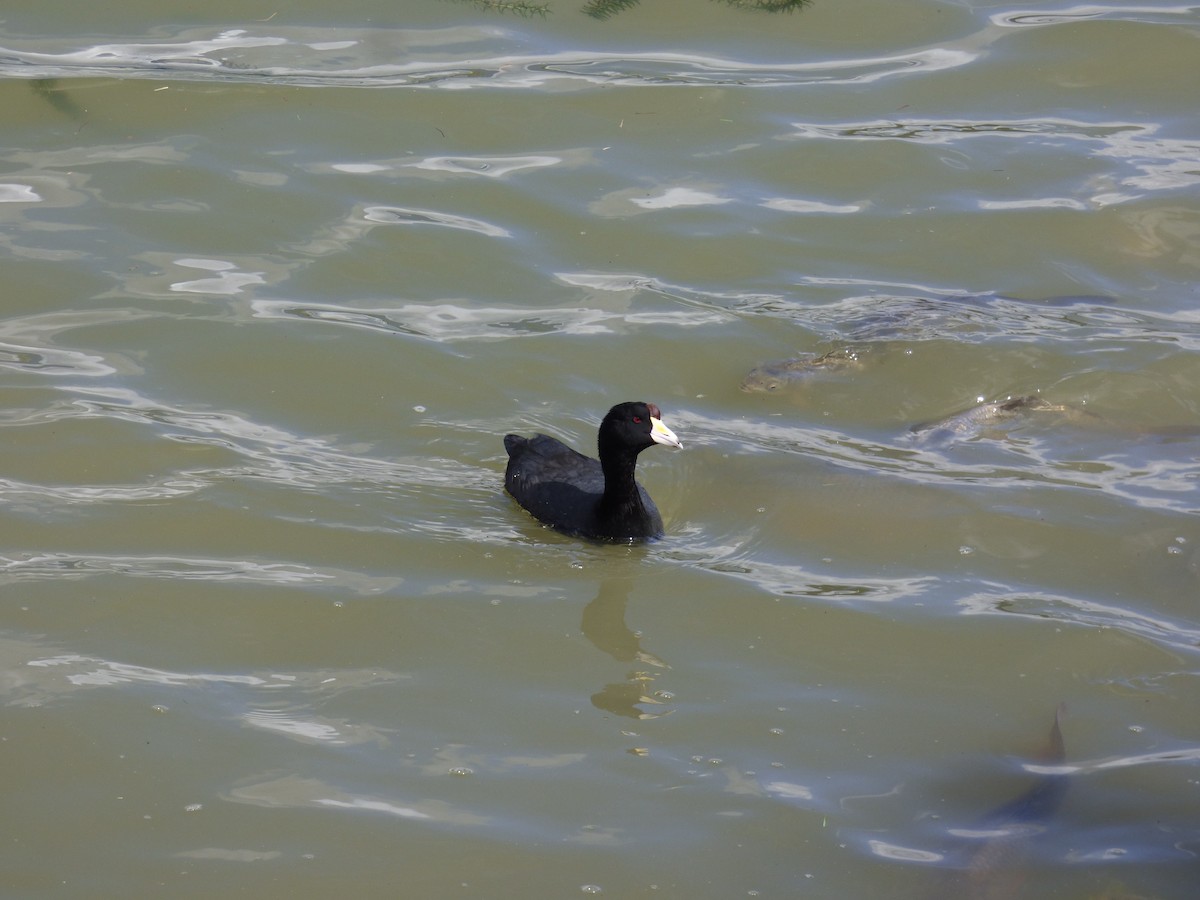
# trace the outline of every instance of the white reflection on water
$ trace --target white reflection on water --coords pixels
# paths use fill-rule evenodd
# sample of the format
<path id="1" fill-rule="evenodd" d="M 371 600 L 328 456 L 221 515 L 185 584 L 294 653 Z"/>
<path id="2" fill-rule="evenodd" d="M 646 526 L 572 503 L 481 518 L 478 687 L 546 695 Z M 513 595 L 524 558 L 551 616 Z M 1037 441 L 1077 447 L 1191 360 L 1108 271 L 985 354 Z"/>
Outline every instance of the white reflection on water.
<path id="1" fill-rule="evenodd" d="M 382 744 L 386 743 L 386 738 L 377 728 L 367 725 L 352 723 L 344 719 L 336 719 L 308 714 L 304 715 L 280 710 L 250 709 L 242 714 L 241 719 L 245 724 L 267 731 L 282 734 L 305 743 L 317 743 L 337 745 L 353 745 L 371 742 Z"/>
<path id="2" fill-rule="evenodd" d="M 735 198 L 724 196 L 695 186 L 662 188 L 659 194 L 646 196 L 648 190 L 642 187 L 625 188 L 611 192 L 588 204 L 589 212 L 601 217 L 622 218 L 640 215 L 647 211 L 682 208 L 716 206 L 737 202 Z M 870 206 L 868 201 L 850 204 L 831 204 L 819 201 L 784 197 L 769 197 L 756 200 L 758 206 L 782 212 L 801 214 L 849 214 L 863 211 Z"/>
<path id="3" fill-rule="evenodd" d="M 429 157 L 416 162 L 400 163 L 401 167 L 420 169 L 435 172 L 478 175 L 494 178 L 502 177 L 517 171 L 553 166 L 562 163 L 563 159 L 558 156 L 528 156 L 494 157 L 483 156 L 451 157 L 447 156 Z"/>
<path id="4" fill-rule="evenodd" d="M 371 456 L 363 448 L 298 434 L 253 421 L 237 413 L 168 405 L 129 389 L 75 385 L 63 386 L 76 399 L 58 406 L 51 415 L 23 410 L 7 424 L 35 424 L 66 419 L 114 419 L 148 428 L 156 438 L 218 449 L 237 455 L 226 464 L 150 476 L 141 484 L 45 485 L 0 479 L 0 488 L 8 487 L 7 499 L 38 511 L 52 504 L 98 503 L 172 498 L 252 478 L 279 485 L 329 494 L 332 489 L 372 492 L 418 492 L 426 498 L 431 490 L 445 488 L 461 503 L 476 502 L 463 498 L 466 490 L 493 497 L 497 491 L 497 475 L 492 468 L 421 453 L 398 459 Z M 0 577 L 44 577 L 46 572 L 73 573 L 111 572 L 138 576 L 332 584 L 363 592 L 386 590 L 400 582 L 394 579 L 379 580 L 355 572 L 239 559 L 197 559 L 149 556 L 143 557 L 49 555 L 0 560 Z M 362 530 L 410 531 L 468 541 L 508 541 L 517 535 L 511 522 L 496 520 L 450 522 L 433 512 L 426 522 L 413 517 L 359 526 L 327 520 L 324 527 L 358 527 Z"/>
<path id="5" fill-rule="evenodd" d="M 225 862 L 247 862 L 251 863 L 280 858 L 284 854 L 280 851 L 269 851 L 207 847 L 194 850 L 178 852 L 172 855 L 177 858 L 182 858 L 208 860 L 217 860 Z"/>
<path id="6" fill-rule="evenodd" d="M 214 277 L 171 283 L 169 290 L 177 292 L 218 295 L 234 295 L 242 292 L 243 288 L 250 285 L 265 283 L 264 272 L 238 272 L 236 264 L 222 260 L 189 258 L 174 260 L 175 265 L 217 273 Z"/>
<path id="7" fill-rule="evenodd" d="M 143 370 L 126 356 L 112 354 L 105 356 L 57 346 L 61 335 L 72 330 L 85 329 L 101 325 L 124 324 L 151 317 L 153 313 L 123 308 L 114 309 L 66 310 L 11 317 L 0 322 L 0 366 L 46 375 L 64 375 L 98 377 L 119 373 L 140 374 Z"/>
<path id="8" fill-rule="evenodd" d="M 422 774 L 435 777 L 451 772 L 489 773 L 493 774 L 520 771 L 557 769 L 579 764 L 586 760 L 588 754 L 580 753 L 513 754 L 508 755 L 488 753 L 469 749 L 466 745 L 452 744 L 436 749 L 429 762 L 416 764 Z"/>
<path id="9" fill-rule="evenodd" d="M 795 198 L 777 197 L 763 200 L 761 205 L 766 208 L 784 212 L 809 214 L 814 213 L 837 214 L 851 214 L 861 212 L 867 209 L 870 205 L 868 201 L 851 204 L 832 204 L 819 201 Z"/>
<path id="10" fill-rule="evenodd" d="M 16 151 L 5 154 L 4 159 L 29 165 L 32 171 L 42 174 L 47 170 L 53 170 L 64 179 L 64 184 L 81 189 L 87 182 L 86 177 L 72 170 L 110 163 L 131 163 L 175 166 L 189 162 L 194 138 L 174 137 L 157 142 L 112 145 L 106 144 L 89 144 L 58 149 L 40 148 L 36 151 Z M 71 203 L 59 205 L 78 205 Z M 119 207 L 119 203 L 110 204 Z"/>
<path id="11" fill-rule="evenodd" d="M 512 233 L 503 228 L 477 219 L 429 210 L 408 209 L 399 207 L 372 206 L 362 209 L 362 217 L 372 223 L 392 225 L 432 225 L 479 233 L 491 237 L 511 237 Z"/>
<path id="12" fill-rule="evenodd" d="M 630 202 L 644 209 L 662 209 L 684 207 L 722 205 L 733 201 L 732 198 L 720 196 L 709 192 L 687 187 L 675 187 L 667 189 L 662 193 L 656 196 L 646 197 L 631 197 Z"/>
<path id="13" fill-rule="evenodd" d="M 314 567 L 290 563 L 267 563 L 234 559 L 205 559 L 157 556 L 89 556 L 61 553 L 39 553 L 0 557 L 0 583 L 46 580 L 79 579 L 101 575 L 223 582 L 237 582 L 278 585 L 323 585 L 336 586 L 365 594 L 390 590 L 404 581 L 400 576 L 372 576 L 354 571 Z"/>
<path id="14" fill-rule="evenodd" d="M 139 42 L 100 44 L 61 54 L 0 52 L 34 65 L 51 63 L 69 66 L 100 67 L 107 69 L 135 64 L 159 65 L 185 68 L 196 67 L 219 67 L 221 62 L 206 55 L 236 48 L 257 48 L 287 44 L 287 38 L 264 36 L 249 36 L 245 30 L 236 29 L 222 32 L 213 37 L 155 43 L 143 43 Z"/>
<path id="15" fill-rule="evenodd" d="M 348 745 L 387 741 L 382 731 L 374 726 L 314 715 L 305 705 L 308 697 L 327 702 L 341 694 L 358 692 L 382 686 L 394 686 L 411 678 L 408 674 L 380 669 L 329 669 L 259 672 L 222 672 L 172 671 L 68 652 L 47 655 L 43 642 L 0 637 L 0 660 L 4 669 L 1 695 L 6 706 L 39 707 L 84 690 L 146 686 L 192 689 L 217 685 L 231 688 L 220 696 L 220 714 L 254 727 L 286 734 L 301 741 Z M 251 698 L 262 700 L 264 691 L 271 695 L 273 708 L 247 705 Z"/>
<path id="16" fill-rule="evenodd" d="M 0 203 L 8 203 L 12 202 L 25 203 L 41 202 L 42 198 L 32 187 L 26 184 L 12 183 L 0 183 Z"/>
<path id="17" fill-rule="evenodd" d="M 875 839 L 866 842 L 868 848 L 872 854 L 887 859 L 905 862 L 934 863 L 945 861 L 945 854 L 909 847 L 905 847 Z"/>
<path id="18" fill-rule="evenodd" d="M 1164 618 L 1152 616 L 1130 608 L 1101 603 L 1083 598 L 1039 592 L 1016 592 L 1005 590 L 974 592 L 958 599 L 956 603 L 963 615 L 1018 615 L 1043 620 L 1048 619 L 1093 627 L 1112 628 L 1149 638 L 1157 643 L 1194 651 L 1200 648 L 1200 629 Z"/>
<path id="19" fill-rule="evenodd" d="M 266 780 L 244 784 L 229 791 L 226 798 L 232 801 L 273 808 L 310 806 L 386 814 L 400 818 L 427 820 L 433 822 L 458 825 L 481 825 L 489 823 L 488 817 L 462 810 L 445 801 L 435 800 L 405 801 L 350 793 L 334 787 L 318 779 L 290 774 Z"/>
<path id="20" fill-rule="evenodd" d="M 1078 764 L 1074 770 L 1082 772 L 1166 763 L 1185 762 L 1189 763 L 1200 762 L 1200 747 L 1192 746 L 1153 753 L 1111 758 L 1092 763 L 1083 762 Z"/>
<path id="21" fill-rule="evenodd" d="M 303 319 L 412 335 L 445 342 L 505 340 L 514 337 L 553 334 L 593 335 L 618 333 L 636 325 L 669 324 L 678 327 L 699 327 L 724 321 L 725 316 L 691 311 L 657 311 L 629 312 L 586 307 L 489 307 L 467 302 L 410 303 L 397 306 L 365 307 L 284 300 L 255 300 L 250 304 L 255 317 L 269 319 Z"/>
<path id="22" fill-rule="evenodd" d="M 809 787 L 792 782 L 772 781 L 762 786 L 770 794 L 784 799 L 799 800 L 814 800 L 814 793 Z"/>
<path id="23" fill-rule="evenodd" d="M 110 43 L 59 53 L 0 46 L 0 70 L 7 68 L 33 78 L 119 74 L 126 77 L 269 82 L 308 85 L 399 85 L 459 89 L 482 87 L 538 89 L 554 82 L 575 81 L 590 85 L 735 84 L 741 87 L 810 84 L 860 84 L 966 66 L 978 57 L 978 44 L 996 39 L 986 35 L 967 38 L 960 49 L 947 46 L 914 48 L 905 52 L 870 57 L 799 62 L 763 62 L 669 51 L 617 52 L 578 50 L 525 54 L 455 55 L 427 49 L 442 43 L 465 43 L 507 36 L 506 45 L 516 38 L 495 30 L 463 28 L 436 32 L 371 30 L 378 40 L 362 43 L 360 30 L 347 31 L 347 41 L 311 41 L 311 30 L 275 28 L 276 35 L 255 36 L 245 30 L 230 30 L 206 37 L 201 32 L 182 32 L 178 41 Z M 408 43 L 402 62 L 396 62 L 396 41 Z M 376 51 L 388 61 L 377 62 Z"/>
<path id="24" fill-rule="evenodd" d="M 116 373 L 116 368 L 106 364 L 101 356 L 77 351 L 0 342 L 0 366 L 50 375 L 74 375 L 98 377 Z"/>
<path id="25" fill-rule="evenodd" d="M 728 322 L 747 315 L 785 319 L 828 340 L 880 340 L 891 337 L 908 341 L 942 339 L 1014 342 L 1071 341 L 1090 351 L 1101 341 L 1138 341 L 1200 351 L 1200 317 L 1191 306 L 1153 311 L 1123 307 L 1118 299 L 1096 296 L 1074 296 L 1025 299 L 958 288 L 849 277 L 801 277 L 796 291 L 788 295 L 748 291 L 717 291 L 636 272 L 555 272 L 556 278 L 571 286 L 622 293 L 654 292 L 686 306 L 726 314 Z M 820 303 L 810 299 L 815 288 L 836 298 Z M 1145 225 L 1146 232 L 1160 228 L 1158 221 Z"/>
<path id="26" fill-rule="evenodd" d="M 1050 433 L 1015 441 L 987 441 L 996 458 L 977 463 L 969 453 L 957 453 L 957 444 L 939 451 L 914 446 L 910 434 L 899 426 L 894 444 L 864 439 L 836 430 L 816 427 L 809 421 L 785 421 L 747 418 L 713 418 L 688 410 L 677 410 L 675 415 L 701 444 L 733 440 L 746 453 L 791 453 L 809 455 L 850 471 L 888 476 L 928 486 L 976 486 L 996 490 L 1066 487 L 1103 493 L 1143 508 L 1190 513 L 1199 512 L 1196 487 L 1200 479 L 1200 463 L 1191 444 L 1155 443 L 1152 435 L 1142 440 L 1134 431 L 1118 439 L 1119 446 L 1108 445 L 1103 457 L 1091 464 L 1077 457 L 1077 430 L 1064 423 L 1062 438 Z M 1180 458 L 1168 458 L 1167 452 L 1181 447 Z M 976 443 L 966 442 L 967 450 Z"/>
<path id="27" fill-rule="evenodd" d="M 475 468 L 425 456 L 414 457 L 410 462 L 376 459 L 347 452 L 320 438 L 299 436 L 273 426 L 260 424 L 232 412 L 189 409 L 161 403 L 128 389 L 74 386 L 69 389 L 81 397 L 75 402 L 82 415 L 112 418 L 159 427 L 166 426 L 179 431 L 163 435 L 174 440 L 202 442 L 234 451 L 244 456 L 249 465 L 212 471 L 206 474 L 214 479 L 239 475 L 259 477 L 294 486 L 326 488 L 333 483 L 361 485 L 363 489 L 378 490 L 381 483 L 441 484 L 458 486 L 476 483 L 495 487 Z"/>
<path id="28" fill-rule="evenodd" d="M 312 801 L 320 805 L 349 809 L 388 813 L 403 818 L 409 818 L 428 819 L 432 817 L 429 813 L 423 812 L 413 807 L 403 807 L 387 801 L 376 800 L 360 797 L 353 797 L 349 799 L 333 798 L 316 798 Z"/>
<path id="29" fill-rule="evenodd" d="M 0 491 L 8 504 L 25 502 L 32 504 L 48 499 L 62 503 L 87 503 L 130 502 L 163 499 L 191 494 L 210 484 L 210 480 L 182 474 L 177 474 L 149 480 L 143 485 L 107 485 L 101 486 L 37 484 L 0 478 Z"/>
<path id="30" fill-rule="evenodd" d="M 1057 156 L 1081 152 L 1075 148 L 1064 149 L 1063 142 L 1075 142 L 1083 148 L 1082 155 L 1120 160 L 1133 171 L 1117 179 L 1117 183 L 1140 191 L 1120 194 L 1107 189 L 1105 178 L 1090 181 L 1100 189 L 1084 203 L 1073 197 L 1024 198 L 1005 200 L 988 198 L 976 201 L 981 209 L 1021 208 L 1025 205 L 1063 207 L 1077 209 L 1099 208 L 1136 200 L 1146 191 L 1173 190 L 1200 185 L 1200 172 L 1194 163 L 1200 153 L 1200 143 L 1194 139 L 1176 139 L 1157 136 L 1162 127 L 1155 123 L 1095 122 L 1057 118 L 1031 118 L 1006 120 L 937 120 L 925 119 L 881 120 L 835 123 L 793 123 L 794 132 L 781 139 L 876 140 L 900 140 L 939 145 L 991 138 L 1019 138 L 1020 144 L 1012 150 L 1027 156 L 1036 150 Z"/>
<path id="31" fill-rule="evenodd" d="M 1060 208 L 1082 210 L 1090 207 L 1072 198 L 1060 197 L 1045 197 L 1006 201 L 994 201 L 980 200 L 979 209 L 990 210 L 1031 209 L 1047 209 Z M 1121 199 L 1133 199 L 1131 196 Z"/>
<path id="32" fill-rule="evenodd" d="M 740 545 L 702 547 L 698 535 L 687 543 L 687 549 L 666 548 L 661 555 L 716 573 L 751 583 L 767 593 L 782 596 L 838 601 L 869 601 L 877 603 L 915 600 L 926 595 L 940 584 L 939 578 L 932 576 L 913 576 L 877 577 L 864 575 L 858 572 L 839 574 L 809 570 L 800 563 L 761 558 L 756 550 Z"/>
<path id="33" fill-rule="evenodd" d="M 76 654 L 64 654 L 59 656 L 28 660 L 27 666 L 46 668 L 67 668 L 71 673 L 60 675 L 69 685 L 95 687 L 141 682 L 173 686 L 202 683 L 236 684 L 267 688 L 277 688 L 290 686 L 291 678 L 275 672 L 268 676 L 173 672 L 89 657 Z"/>
<path id="34" fill-rule="evenodd" d="M 1196 6 L 1190 2 L 1172 5 L 1151 5 L 1143 3 L 1123 4 L 1117 3 L 1110 5 L 1086 4 L 1056 10 L 1026 10 L 1010 11 L 994 14 L 989 20 L 998 27 L 1038 27 L 1073 23 L 1082 20 L 1104 19 L 1109 20 L 1126 20 L 1142 22 L 1174 22 L 1176 17 L 1193 15 Z"/>
<path id="35" fill-rule="evenodd" d="M 552 154 L 528 154 L 509 156 L 430 156 L 414 161 L 410 157 L 386 158 L 364 161 L 309 164 L 302 167 L 315 174 L 339 173 L 372 175 L 383 173 L 397 177 L 419 177 L 442 180 L 449 177 L 476 176 L 491 178 L 504 178 L 514 173 L 556 166 L 578 166 L 594 162 L 595 152 L 591 147 L 565 150 L 557 150 Z"/>

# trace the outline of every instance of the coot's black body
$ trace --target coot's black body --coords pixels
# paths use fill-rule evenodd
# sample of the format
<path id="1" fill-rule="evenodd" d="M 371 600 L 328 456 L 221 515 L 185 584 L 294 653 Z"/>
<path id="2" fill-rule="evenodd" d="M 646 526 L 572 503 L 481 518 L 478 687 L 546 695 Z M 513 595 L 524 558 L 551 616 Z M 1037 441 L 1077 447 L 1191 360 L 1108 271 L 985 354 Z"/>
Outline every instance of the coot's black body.
<path id="1" fill-rule="evenodd" d="M 599 460 L 582 455 L 554 438 L 541 434 L 528 438 L 510 434 L 503 439 L 509 458 L 505 479 L 506 489 L 522 506 L 542 522 L 568 534 L 602 540 L 623 541 L 656 538 L 663 535 L 662 516 L 646 491 L 634 478 L 637 454 L 656 443 L 680 448 L 680 441 L 662 422 L 657 405 L 631 401 L 613 406 L 601 423 L 598 440 Z"/>

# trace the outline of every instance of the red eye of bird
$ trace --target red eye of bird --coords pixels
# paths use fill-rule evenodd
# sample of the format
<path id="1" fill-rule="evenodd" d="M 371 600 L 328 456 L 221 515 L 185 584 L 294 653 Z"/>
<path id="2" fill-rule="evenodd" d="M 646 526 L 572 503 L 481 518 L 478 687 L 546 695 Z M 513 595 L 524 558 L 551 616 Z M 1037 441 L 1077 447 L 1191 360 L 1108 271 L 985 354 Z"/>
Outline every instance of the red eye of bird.
<path id="1" fill-rule="evenodd" d="M 633 418 L 633 422 L 636 424 L 641 424 L 642 422 L 642 417 L 638 416 L 639 415 L 634 415 Z"/>

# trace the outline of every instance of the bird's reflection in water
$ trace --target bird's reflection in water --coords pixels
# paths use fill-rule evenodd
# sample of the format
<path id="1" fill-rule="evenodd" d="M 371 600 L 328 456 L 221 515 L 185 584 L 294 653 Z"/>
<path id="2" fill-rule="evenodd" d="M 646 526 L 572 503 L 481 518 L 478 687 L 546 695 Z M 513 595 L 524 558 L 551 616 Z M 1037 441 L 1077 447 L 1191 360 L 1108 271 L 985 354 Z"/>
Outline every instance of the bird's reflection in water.
<path id="1" fill-rule="evenodd" d="M 641 720 L 659 717 L 672 711 L 663 707 L 663 696 L 651 690 L 658 671 L 669 668 L 665 662 L 642 649 L 640 636 L 625 623 L 626 606 L 634 581 L 633 577 L 616 577 L 602 580 L 596 597 L 583 609 L 581 626 L 583 633 L 596 648 L 623 663 L 633 663 L 637 667 L 631 670 L 624 681 L 611 683 L 590 697 L 593 705 L 599 709 L 620 716 Z"/>

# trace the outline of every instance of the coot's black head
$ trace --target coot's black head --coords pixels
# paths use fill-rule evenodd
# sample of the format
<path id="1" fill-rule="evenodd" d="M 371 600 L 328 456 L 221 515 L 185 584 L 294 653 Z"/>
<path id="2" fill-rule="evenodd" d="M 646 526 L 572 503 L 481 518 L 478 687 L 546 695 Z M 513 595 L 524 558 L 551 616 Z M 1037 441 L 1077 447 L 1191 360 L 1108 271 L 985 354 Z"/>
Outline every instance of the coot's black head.
<path id="1" fill-rule="evenodd" d="M 615 406 L 604 417 L 599 430 L 599 446 L 602 457 L 606 449 L 631 449 L 636 453 L 656 443 L 680 449 L 682 444 L 673 432 L 662 423 L 660 409 L 654 403 L 639 402 L 622 403 Z"/>

